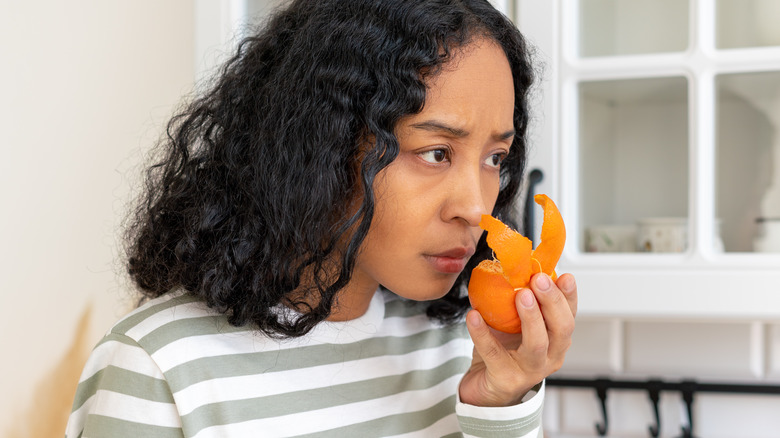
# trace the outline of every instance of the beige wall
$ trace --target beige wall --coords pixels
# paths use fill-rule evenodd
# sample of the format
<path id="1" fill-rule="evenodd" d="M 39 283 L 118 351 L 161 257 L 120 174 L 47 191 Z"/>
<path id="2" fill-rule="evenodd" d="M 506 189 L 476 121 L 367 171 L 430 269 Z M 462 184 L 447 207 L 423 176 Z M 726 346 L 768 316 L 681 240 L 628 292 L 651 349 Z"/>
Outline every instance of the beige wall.
<path id="1" fill-rule="evenodd" d="M 33 387 L 46 376 L 67 348 L 82 310 L 90 302 L 94 303 L 90 346 L 118 319 L 132 304 L 132 295 L 119 276 L 117 232 L 143 152 L 154 142 L 173 107 L 192 87 L 194 75 L 194 3 L 186 0 L 42 0 L 34 1 L 0 0 L 0 235 L 0 325 L 0 338 L 4 352 L 0 367 L 0 437 L 31 407 Z"/>

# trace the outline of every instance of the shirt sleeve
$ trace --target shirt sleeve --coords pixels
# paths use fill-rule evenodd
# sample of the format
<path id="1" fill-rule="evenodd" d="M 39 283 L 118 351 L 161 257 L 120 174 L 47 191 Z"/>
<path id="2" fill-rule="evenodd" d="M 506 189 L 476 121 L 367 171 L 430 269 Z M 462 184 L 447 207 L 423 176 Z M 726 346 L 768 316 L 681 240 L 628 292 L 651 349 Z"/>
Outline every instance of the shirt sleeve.
<path id="1" fill-rule="evenodd" d="M 542 410 L 544 398 L 544 382 L 542 382 L 536 391 L 529 392 L 520 404 L 506 407 L 480 407 L 463 403 L 458 398 L 456 406 L 456 412 L 461 429 L 465 437 L 492 438 L 534 438 L 541 436 L 542 426 Z"/>
<path id="2" fill-rule="evenodd" d="M 94 349 L 87 362 L 79 382 L 65 436 L 69 438 L 84 437 L 147 437 L 178 438 L 183 437 L 180 417 L 168 384 L 163 374 L 151 356 L 130 337 L 110 332 Z"/>

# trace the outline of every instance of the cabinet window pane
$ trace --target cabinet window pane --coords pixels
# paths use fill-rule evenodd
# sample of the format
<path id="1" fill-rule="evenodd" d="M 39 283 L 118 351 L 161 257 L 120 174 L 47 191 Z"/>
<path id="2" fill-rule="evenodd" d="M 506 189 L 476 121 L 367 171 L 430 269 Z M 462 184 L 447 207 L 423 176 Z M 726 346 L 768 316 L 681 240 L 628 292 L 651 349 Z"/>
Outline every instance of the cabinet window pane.
<path id="1" fill-rule="evenodd" d="M 581 233 L 584 251 L 631 252 L 635 251 L 678 252 L 687 249 L 687 239 L 684 235 L 687 230 L 688 192 L 688 86 L 685 77 L 661 78 L 581 82 L 579 87 L 579 176 Z M 641 234 L 652 226 L 672 228 L 682 235 L 669 245 L 653 242 L 642 241 Z M 605 227 L 616 235 L 607 240 L 620 240 L 612 247 L 596 240 Z M 639 234 L 632 246 L 631 233 Z"/>
<path id="2" fill-rule="evenodd" d="M 579 52 L 581 57 L 588 57 L 685 51 L 688 47 L 689 21 L 689 0 L 579 0 Z"/>
<path id="3" fill-rule="evenodd" d="M 716 47 L 723 49 L 768 46 L 780 45 L 780 1 L 776 0 L 717 0 L 716 15 Z"/>
<path id="4" fill-rule="evenodd" d="M 717 163 L 716 212 L 721 226 L 723 243 L 726 251 L 737 252 L 763 251 L 780 253 L 780 138 L 777 131 L 780 126 L 780 71 L 757 73 L 726 74 L 716 77 L 717 120 L 716 127 L 716 159 Z"/>

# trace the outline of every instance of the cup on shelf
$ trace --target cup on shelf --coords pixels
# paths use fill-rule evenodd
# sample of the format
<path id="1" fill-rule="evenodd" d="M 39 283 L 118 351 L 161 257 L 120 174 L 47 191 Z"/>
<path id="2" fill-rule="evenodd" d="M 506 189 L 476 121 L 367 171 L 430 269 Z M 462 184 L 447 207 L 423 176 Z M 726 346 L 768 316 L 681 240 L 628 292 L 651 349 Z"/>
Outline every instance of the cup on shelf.
<path id="1" fill-rule="evenodd" d="M 585 248 L 586 252 L 604 253 L 625 252 L 636 252 L 636 236 L 637 230 L 636 226 L 630 225 L 595 225 L 585 229 Z"/>
<path id="2" fill-rule="evenodd" d="M 637 237 L 636 242 L 638 251 L 642 252 L 665 253 L 676 253 L 685 251 L 688 243 L 688 235 L 687 218 L 681 217 L 655 217 L 638 220 Z"/>

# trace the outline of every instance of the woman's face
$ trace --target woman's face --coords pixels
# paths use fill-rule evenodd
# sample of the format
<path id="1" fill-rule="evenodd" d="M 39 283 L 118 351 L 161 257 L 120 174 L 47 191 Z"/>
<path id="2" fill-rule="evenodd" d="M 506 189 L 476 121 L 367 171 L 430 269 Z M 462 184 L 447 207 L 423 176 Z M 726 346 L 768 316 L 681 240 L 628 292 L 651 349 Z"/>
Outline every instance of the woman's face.
<path id="1" fill-rule="evenodd" d="M 372 293 L 379 284 L 406 298 L 417 300 L 429 300 L 441 297 L 449 290 L 471 256 L 482 232 L 478 225 L 482 214 L 491 214 L 499 191 L 499 173 L 501 161 L 508 154 L 514 135 L 513 116 L 515 95 L 510 67 L 502 49 L 493 41 L 481 39 L 467 46 L 445 65 L 441 72 L 430 80 L 424 107 L 421 112 L 402 119 L 395 130 L 401 148 L 398 157 L 377 176 L 374 185 L 376 200 L 375 218 L 358 256 L 355 271 L 348 290 Z"/>

